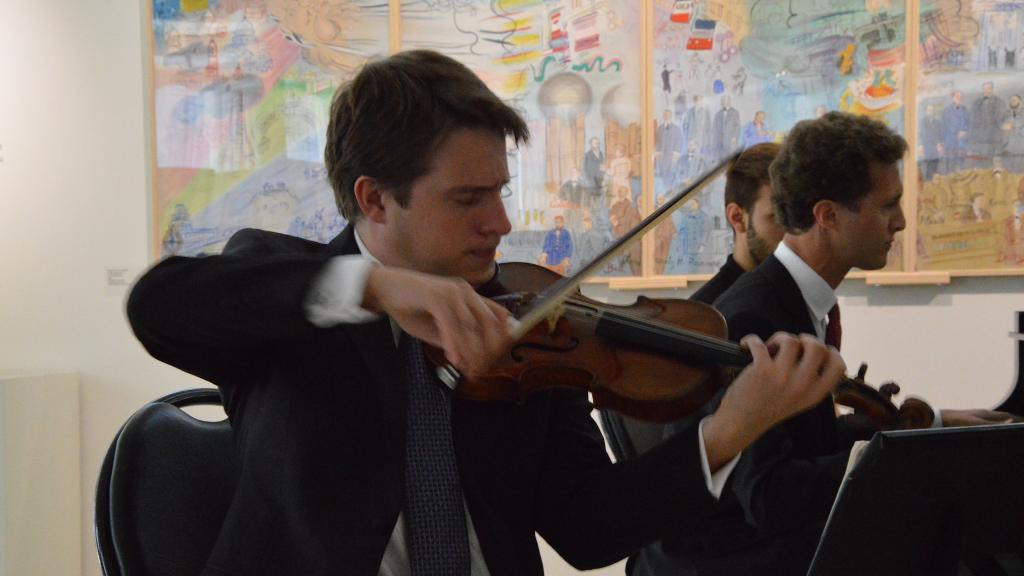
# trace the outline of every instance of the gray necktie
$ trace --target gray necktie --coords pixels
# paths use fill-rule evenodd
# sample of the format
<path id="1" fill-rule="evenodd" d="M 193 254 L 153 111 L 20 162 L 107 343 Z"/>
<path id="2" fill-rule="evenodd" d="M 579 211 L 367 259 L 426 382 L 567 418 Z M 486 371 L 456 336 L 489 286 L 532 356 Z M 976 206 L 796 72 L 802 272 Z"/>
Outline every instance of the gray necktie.
<path id="1" fill-rule="evenodd" d="M 470 557 L 463 496 L 457 468 L 451 428 L 451 400 L 447 390 L 436 384 L 433 372 L 428 365 L 420 341 L 403 333 L 399 349 L 408 377 L 408 400 L 404 511 L 408 530 L 410 569 L 412 576 L 470 576 Z"/>

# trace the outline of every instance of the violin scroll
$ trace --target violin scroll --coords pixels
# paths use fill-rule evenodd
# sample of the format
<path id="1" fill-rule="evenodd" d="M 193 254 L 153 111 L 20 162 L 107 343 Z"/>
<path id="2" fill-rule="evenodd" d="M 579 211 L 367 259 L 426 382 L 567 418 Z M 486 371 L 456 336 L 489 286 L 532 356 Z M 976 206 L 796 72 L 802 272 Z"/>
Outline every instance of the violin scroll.
<path id="1" fill-rule="evenodd" d="M 933 424 L 934 412 L 930 405 L 917 398 L 908 398 L 898 408 L 891 398 L 900 392 L 900 386 L 893 382 L 888 382 L 876 389 L 865 382 L 867 364 L 861 364 L 856 376 L 852 378 L 843 378 L 837 387 L 835 397 L 837 403 L 854 409 L 854 418 L 866 425 L 885 430 L 898 429 L 927 428 Z"/>

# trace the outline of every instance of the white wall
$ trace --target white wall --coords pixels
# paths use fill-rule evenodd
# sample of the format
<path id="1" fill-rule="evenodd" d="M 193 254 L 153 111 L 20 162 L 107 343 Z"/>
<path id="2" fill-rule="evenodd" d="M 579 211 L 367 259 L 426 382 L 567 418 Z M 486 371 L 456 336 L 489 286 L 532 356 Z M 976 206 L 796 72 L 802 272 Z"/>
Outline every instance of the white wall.
<path id="1" fill-rule="evenodd" d="M 194 386 L 200 382 L 148 358 L 128 331 L 123 312 L 124 287 L 107 286 L 107 269 L 139 270 L 149 262 L 146 114 L 143 88 L 145 32 L 139 2 L 88 0 L 40 0 L 33 2 L 5 2 L 0 19 L 0 67 L 4 80 L 0 101 L 0 372 L 76 372 L 81 376 L 82 574 L 98 575 L 91 530 L 94 483 L 105 449 L 117 428 L 141 403 L 169 391 Z M 1023 279 L 965 279 L 943 288 L 868 288 L 854 281 L 843 286 L 845 354 L 850 364 L 869 359 L 874 377 L 897 377 L 907 388 L 944 404 L 992 405 L 1007 392 L 1013 375 L 1013 346 L 1005 334 L 1014 327 L 1013 310 L 1024 310 Z M 552 560 L 549 574 L 573 573 Z M 600 574 L 621 574 L 619 567 Z"/>
<path id="2" fill-rule="evenodd" d="M 149 359 L 128 331 L 123 312 L 124 289 L 106 286 L 107 268 L 142 268 L 148 261 L 146 158 L 144 133 L 142 36 L 138 3 L 94 0 L 45 0 L 37 2 L 4 2 L 0 24 L 0 69 L 5 77 L 0 94 L 0 253 L 0 370 L 7 372 L 78 372 L 81 378 L 82 564 L 84 574 L 100 574 L 92 540 L 92 492 L 104 450 L 120 423 L 146 400 L 172 389 L 190 386 L 195 382 Z"/>

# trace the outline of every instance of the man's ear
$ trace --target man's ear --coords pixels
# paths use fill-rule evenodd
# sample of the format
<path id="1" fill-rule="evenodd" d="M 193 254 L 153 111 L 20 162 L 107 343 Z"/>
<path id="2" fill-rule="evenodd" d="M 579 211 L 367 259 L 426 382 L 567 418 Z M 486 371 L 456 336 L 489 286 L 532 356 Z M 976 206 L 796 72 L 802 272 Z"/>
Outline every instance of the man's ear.
<path id="1" fill-rule="evenodd" d="M 376 179 L 366 176 L 359 176 L 353 185 L 355 198 L 362 213 L 367 219 L 376 223 L 383 223 L 386 219 L 386 210 L 384 198 L 386 192 Z"/>
<path id="2" fill-rule="evenodd" d="M 816 225 L 824 229 L 835 229 L 838 219 L 838 212 L 842 206 L 831 200 L 821 200 L 814 205 L 811 212 L 814 216 Z"/>
<path id="3" fill-rule="evenodd" d="M 737 235 L 742 235 L 746 234 L 748 223 L 748 215 L 736 202 L 729 202 L 725 209 L 725 214 L 728 222 Z"/>

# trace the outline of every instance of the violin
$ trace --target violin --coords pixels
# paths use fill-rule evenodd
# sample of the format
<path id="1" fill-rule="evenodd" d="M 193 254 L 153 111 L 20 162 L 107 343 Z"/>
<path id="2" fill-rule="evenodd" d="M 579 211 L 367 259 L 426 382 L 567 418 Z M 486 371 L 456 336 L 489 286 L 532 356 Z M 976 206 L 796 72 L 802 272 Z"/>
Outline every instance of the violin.
<path id="1" fill-rule="evenodd" d="M 583 296 L 578 290 L 563 300 L 559 313 L 533 326 L 521 336 L 511 350 L 483 376 L 460 379 L 454 389 L 455 396 L 469 400 L 521 402 L 535 392 L 556 388 L 574 388 L 589 392 L 598 408 L 614 410 L 638 420 L 668 423 L 696 412 L 732 380 L 733 372 L 752 362 L 750 351 L 729 340 L 726 322 L 716 309 L 698 301 L 675 299 L 654 299 L 640 296 L 634 304 L 626 306 L 609 305 Z M 881 392 L 864 383 L 865 366 L 856 378 L 843 378 L 836 389 L 836 401 L 854 409 L 854 417 L 869 426 L 886 429 L 930 426 L 933 415 L 932 409 L 920 399 L 909 399 L 898 409 L 890 400 L 899 388 L 890 383 Z M 527 263 L 506 263 L 480 293 L 500 303 L 517 317 L 530 308 L 542 292 L 564 279 L 558 274 L 544 267 Z M 445 366 L 444 353 L 438 349 L 427 346 L 427 356 L 436 366 Z M 451 380 L 452 374 L 441 371 L 442 380 Z"/>

